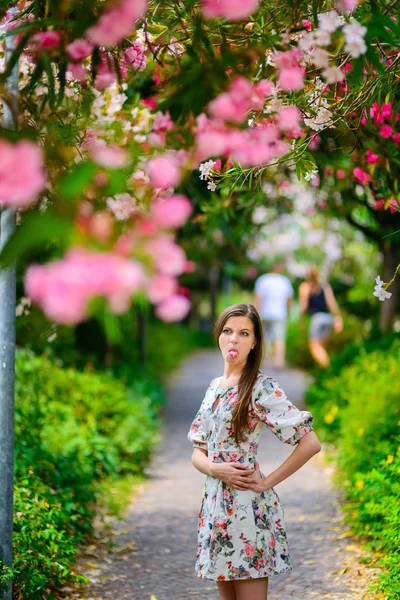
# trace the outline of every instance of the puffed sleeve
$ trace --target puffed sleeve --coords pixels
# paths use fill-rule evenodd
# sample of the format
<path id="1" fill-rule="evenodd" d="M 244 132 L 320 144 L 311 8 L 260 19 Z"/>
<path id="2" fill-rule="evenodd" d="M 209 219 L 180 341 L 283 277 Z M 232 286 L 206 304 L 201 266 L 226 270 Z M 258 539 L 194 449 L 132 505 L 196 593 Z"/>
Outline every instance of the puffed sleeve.
<path id="1" fill-rule="evenodd" d="M 207 395 L 214 381 L 213 379 L 208 389 L 205 397 L 190 427 L 188 434 L 188 440 L 192 443 L 194 448 L 199 448 L 205 450 L 209 449 L 207 442 L 208 436 L 204 422 L 204 414 L 206 409 Z"/>
<path id="2" fill-rule="evenodd" d="M 297 444 L 302 437 L 312 430 L 313 417 L 311 413 L 307 411 L 301 411 L 290 402 L 282 388 L 274 379 L 264 376 L 256 383 L 253 392 L 253 408 L 256 418 L 264 422 L 269 428 L 282 442 L 290 444 L 293 446 Z"/>

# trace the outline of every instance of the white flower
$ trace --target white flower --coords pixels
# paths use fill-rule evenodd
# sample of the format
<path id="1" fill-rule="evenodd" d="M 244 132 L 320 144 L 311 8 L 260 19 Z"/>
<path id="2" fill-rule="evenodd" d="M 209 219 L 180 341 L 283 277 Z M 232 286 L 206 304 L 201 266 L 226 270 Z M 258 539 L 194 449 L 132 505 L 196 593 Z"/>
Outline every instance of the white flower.
<path id="1" fill-rule="evenodd" d="M 332 10 L 325 13 L 318 14 L 319 30 L 330 33 L 333 33 L 341 24 L 341 20 L 337 12 Z"/>
<path id="2" fill-rule="evenodd" d="M 208 179 L 213 168 L 216 164 L 216 162 L 212 160 L 207 161 L 207 162 L 200 164 L 199 169 L 201 173 L 201 175 L 199 176 L 201 180 L 206 180 Z"/>
<path id="3" fill-rule="evenodd" d="M 312 171 L 306 173 L 304 177 L 304 178 L 306 181 L 310 181 L 314 180 L 317 176 L 318 175 L 318 171 L 317 169 L 313 169 Z"/>
<path id="4" fill-rule="evenodd" d="M 333 124 L 332 119 L 332 113 L 326 108 L 322 106 L 318 110 L 316 115 L 310 118 L 305 118 L 304 123 L 312 129 L 318 131 L 328 128 L 332 127 Z"/>
<path id="5" fill-rule="evenodd" d="M 128 219 L 137 209 L 137 203 L 136 199 L 132 197 L 129 193 L 124 193 L 120 194 L 116 194 L 114 198 L 109 198 L 106 200 L 106 204 L 111 213 L 113 213 L 116 219 L 120 221 Z"/>
<path id="6" fill-rule="evenodd" d="M 344 50 L 349 53 L 352 57 L 356 58 L 363 54 L 367 51 L 367 47 L 364 38 L 367 31 L 367 28 L 361 25 L 357 20 L 353 19 L 352 21 L 344 26 L 343 29 L 344 35 L 345 33 L 346 42 Z"/>
<path id="7" fill-rule="evenodd" d="M 207 185 L 207 189 L 211 190 L 213 192 L 215 191 L 217 186 L 216 185 L 214 182 L 210 181 L 208 181 Z"/>
<path id="8" fill-rule="evenodd" d="M 391 293 L 386 291 L 383 287 L 384 286 L 384 282 L 380 279 L 380 275 L 375 278 L 376 286 L 375 284 L 373 295 L 377 297 L 380 301 L 385 301 L 385 300 L 390 298 L 392 294 Z"/>
<path id="9" fill-rule="evenodd" d="M 339 82 L 343 80 L 344 79 L 344 75 L 340 68 L 336 66 L 329 66 L 323 70 L 322 74 L 327 83 L 331 83 L 331 84 Z"/>
<path id="10" fill-rule="evenodd" d="M 330 44 L 331 42 L 331 35 L 328 31 L 324 31 L 319 29 L 317 29 L 315 33 L 316 34 L 315 36 L 316 44 L 320 46 L 326 46 Z"/>
<path id="11" fill-rule="evenodd" d="M 318 67 L 323 67 L 328 68 L 329 66 L 329 54 L 327 51 L 320 48 L 317 48 L 312 51 L 310 58 L 311 62 Z"/>

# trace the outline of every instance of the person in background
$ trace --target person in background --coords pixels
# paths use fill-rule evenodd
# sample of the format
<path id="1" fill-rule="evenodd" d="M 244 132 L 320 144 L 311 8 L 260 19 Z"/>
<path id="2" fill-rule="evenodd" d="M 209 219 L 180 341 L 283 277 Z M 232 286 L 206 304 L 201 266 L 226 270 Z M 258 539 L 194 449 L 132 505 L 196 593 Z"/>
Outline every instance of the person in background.
<path id="1" fill-rule="evenodd" d="M 343 321 L 331 287 L 327 282 L 323 285 L 320 280 L 318 267 L 314 264 L 310 269 L 306 280 L 299 286 L 299 295 L 300 307 L 302 318 L 307 314 L 311 315 L 308 334 L 310 351 L 315 361 L 322 367 L 328 367 L 331 363 L 326 349 L 326 345 L 332 334 L 332 329 L 338 333 L 343 330 Z"/>
<path id="2" fill-rule="evenodd" d="M 291 283 L 287 277 L 283 275 L 284 265 L 282 262 L 278 262 L 273 265 L 272 271 L 259 277 L 256 281 L 255 286 L 255 306 L 259 312 L 262 320 L 266 344 L 270 342 L 273 346 L 273 353 L 274 367 L 278 369 L 285 368 L 286 334 L 288 313 L 293 301 L 293 288 Z"/>

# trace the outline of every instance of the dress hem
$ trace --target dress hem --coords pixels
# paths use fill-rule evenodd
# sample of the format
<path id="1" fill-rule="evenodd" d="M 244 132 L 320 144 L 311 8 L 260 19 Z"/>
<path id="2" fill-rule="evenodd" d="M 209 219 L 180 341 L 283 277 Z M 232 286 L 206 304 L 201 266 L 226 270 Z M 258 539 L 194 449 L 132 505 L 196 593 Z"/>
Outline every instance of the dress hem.
<path id="1" fill-rule="evenodd" d="M 293 566 L 289 566 L 281 571 L 270 571 L 267 573 L 263 573 L 255 577 L 249 577 L 245 578 L 241 577 L 236 577 L 230 578 L 224 576 L 224 579 L 218 579 L 218 577 L 208 577 L 200 574 L 196 572 L 196 577 L 206 580 L 219 582 L 230 581 L 237 581 L 254 579 L 267 578 L 287 572 L 293 571 Z"/>

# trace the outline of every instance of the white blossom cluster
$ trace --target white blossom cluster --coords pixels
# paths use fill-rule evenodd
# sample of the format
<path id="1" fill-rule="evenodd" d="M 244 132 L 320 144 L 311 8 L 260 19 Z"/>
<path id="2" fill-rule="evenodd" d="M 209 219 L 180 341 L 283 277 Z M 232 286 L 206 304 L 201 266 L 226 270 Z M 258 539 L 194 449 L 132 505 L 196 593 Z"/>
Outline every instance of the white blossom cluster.
<path id="1" fill-rule="evenodd" d="M 375 278 L 376 286 L 375 284 L 373 295 L 377 297 L 380 301 L 384 301 L 389 298 L 393 295 L 391 293 L 386 291 L 384 287 L 384 282 L 380 279 L 380 275 Z"/>

